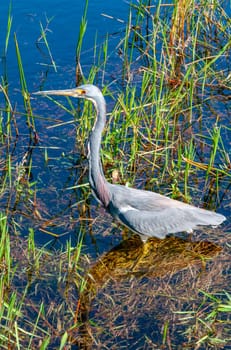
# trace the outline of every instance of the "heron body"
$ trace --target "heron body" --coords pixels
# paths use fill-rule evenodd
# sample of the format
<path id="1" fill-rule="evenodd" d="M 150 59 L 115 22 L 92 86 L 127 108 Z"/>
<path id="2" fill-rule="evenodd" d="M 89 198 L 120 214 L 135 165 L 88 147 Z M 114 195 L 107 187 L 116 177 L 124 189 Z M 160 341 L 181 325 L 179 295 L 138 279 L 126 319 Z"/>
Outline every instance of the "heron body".
<path id="1" fill-rule="evenodd" d="M 226 219 L 223 215 L 175 200 L 163 195 L 154 192 L 126 187 L 126 186 L 112 184 L 107 181 L 103 172 L 100 156 L 100 151 L 102 134 L 106 121 L 106 103 L 102 93 L 95 85 L 86 84 L 73 89 L 61 90 L 54 90 L 37 92 L 36 94 L 45 95 L 61 95 L 87 99 L 91 101 L 94 105 L 97 113 L 97 117 L 88 142 L 89 178 L 89 182 L 93 193 L 96 198 L 114 218 L 134 232 L 139 234 L 144 241 L 149 237 L 165 238 L 169 234 L 173 234 L 184 231 L 189 232 L 198 227 L 207 225 L 216 226 L 220 224 Z"/>

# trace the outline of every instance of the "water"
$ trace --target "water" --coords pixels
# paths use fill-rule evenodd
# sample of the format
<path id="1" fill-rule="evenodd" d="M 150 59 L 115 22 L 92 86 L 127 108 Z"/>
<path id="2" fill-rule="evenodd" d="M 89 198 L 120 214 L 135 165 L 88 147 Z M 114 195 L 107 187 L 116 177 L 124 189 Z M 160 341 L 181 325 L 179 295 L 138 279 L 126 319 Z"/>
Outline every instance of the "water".
<path id="1" fill-rule="evenodd" d="M 75 54 L 81 18 L 84 10 L 84 1 L 80 0 L 74 1 L 69 1 L 68 4 L 64 1 L 54 1 L 34 1 L 33 3 L 28 1 L 12 1 L 12 7 L 13 23 L 11 37 L 15 32 L 19 43 L 24 66 L 25 74 L 27 79 L 29 91 L 33 91 L 38 85 L 39 78 L 44 72 L 44 65 L 50 64 L 47 50 L 42 44 L 43 52 L 38 51 L 36 43 L 41 34 L 40 21 L 45 29 L 48 20 L 51 20 L 47 37 L 54 60 L 58 67 L 58 74 L 52 74 L 52 68 L 48 87 L 60 85 L 59 87 L 74 85 L 74 76 L 68 76 L 68 69 L 74 69 L 75 65 Z M 83 45 L 83 53 L 86 49 L 89 53 L 84 55 L 84 65 L 89 65 L 93 64 L 93 53 L 92 49 L 95 44 L 95 37 L 97 32 L 99 43 L 104 41 L 105 37 L 108 32 L 117 32 L 124 29 L 128 14 L 128 4 L 122 0 L 112 2 L 106 2 L 102 0 L 95 2 L 89 1 L 88 12 L 87 29 Z M 15 54 L 14 41 L 10 40 L 7 58 L 8 72 L 8 77 L 10 85 L 16 89 L 18 88 L 18 71 Z M 1 19 L 0 38 L 1 45 L 0 50 L 2 51 L 5 39 L 5 32 L 7 25 L 7 18 L 9 1 L 4 1 L 1 6 L 1 10 L 0 19 Z M 110 19 L 101 15 L 104 13 L 124 21 L 124 24 L 114 19 Z M 61 76 L 65 73 L 65 77 Z"/>

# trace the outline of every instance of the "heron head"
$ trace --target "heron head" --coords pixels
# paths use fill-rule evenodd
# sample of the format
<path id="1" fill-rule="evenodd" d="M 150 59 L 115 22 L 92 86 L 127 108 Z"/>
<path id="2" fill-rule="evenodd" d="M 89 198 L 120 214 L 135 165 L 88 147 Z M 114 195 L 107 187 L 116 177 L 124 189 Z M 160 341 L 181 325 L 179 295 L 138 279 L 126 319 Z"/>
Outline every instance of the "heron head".
<path id="1" fill-rule="evenodd" d="M 91 100 L 96 100 L 102 96 L 102 94 L 98 87 L 94 85 L 90 84 L 85 84 L 71 89 L 59 90 L 52 90 L 35 92 L 34 94 L 39 95 L 53 95 L 68 96 L 76 98 L 83 98 Z"/>

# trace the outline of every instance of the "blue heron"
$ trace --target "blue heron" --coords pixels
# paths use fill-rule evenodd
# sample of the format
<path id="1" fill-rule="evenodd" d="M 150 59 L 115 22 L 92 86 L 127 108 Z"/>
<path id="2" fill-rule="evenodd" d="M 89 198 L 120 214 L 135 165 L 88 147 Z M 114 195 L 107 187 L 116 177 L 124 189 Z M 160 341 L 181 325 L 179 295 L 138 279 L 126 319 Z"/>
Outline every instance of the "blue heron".
<path id="1" fill-rule="evenodd" d="M 90 186 L 95 197 L 115 219 L 127 227 L 132 231 L 140 235 L 141 239 L 145 241 L 150 237 L 164 238 L 169 234 L 174 234 L 180 232 L 186 232 L 190 233 L 199 226 L 209 225 L 214 226 L 220 225 L 226 218 L 220 214 L 175 200 L 163 195 L 151 191 L 136 189 L 121 185 L 109 183 L 105 178 L 100 157 L 100 153 L 102 134 L 106 121 L 106 104 L 104 96 L 98 87 L 90 84 L 86 84 L 72 89 L 60 90 L 40 91 L 34 94 L 41 95 L 55 95 L 70 96 L 90 100 L 94 105 L 96 110 L 97 116 L 88 141 L 89 179 Z"/>

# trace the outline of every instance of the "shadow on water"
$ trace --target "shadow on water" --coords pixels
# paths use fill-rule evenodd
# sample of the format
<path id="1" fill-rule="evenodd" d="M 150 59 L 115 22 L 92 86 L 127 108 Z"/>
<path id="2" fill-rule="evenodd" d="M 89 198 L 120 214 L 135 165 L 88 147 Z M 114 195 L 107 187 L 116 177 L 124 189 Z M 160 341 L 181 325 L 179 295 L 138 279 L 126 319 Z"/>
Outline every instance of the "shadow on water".
<path id="1" fill-rule="evenodd" d="M 187 239 L 187 241 L 177 237 L 169 237 L 163 240 L 151 238 L 144 244 L 140 239 L 138 235 L 133 235 L 132 237 L 124 241 L 102 256 L 88 271 L 85 278 L 85 286 L 83 291 L 80 296 L 75 318 L 74 323 L 79 322 L 80 326 L 70 332 L 70 342 L 78 344 L 79 349 L 91 349 L 93 344 L 96 344 L 95 335 L 100 332 L 95 323 L 90 319 L 90 315 L 93 302 L 99 292 L 112 281 L 116 285 L 121 282 L 129 280 L 133 286 L 132 280 L 141 281 L 146 279 L 151 280 L 158 278 L 170 277 L 182 270 L 186 269 L 190 270 L 193 265 L 200 265 L 202 275 L 206 268 L 206 260 L 214 257 L 220 253 L 223 248 L 211 242 L 201 241 L 194 242 Z M 140 289 L 140 294 L 136 295 L 136 298 L 142 298 L 142 293 Z M 128 307 L 125 300 L 124 308 Z M 135 309 L 136 302 L 133 301 Z M 113 292 L 110 297 L 113 298 Z M 114 327 L 117 327 L 115 322 Z"/>

